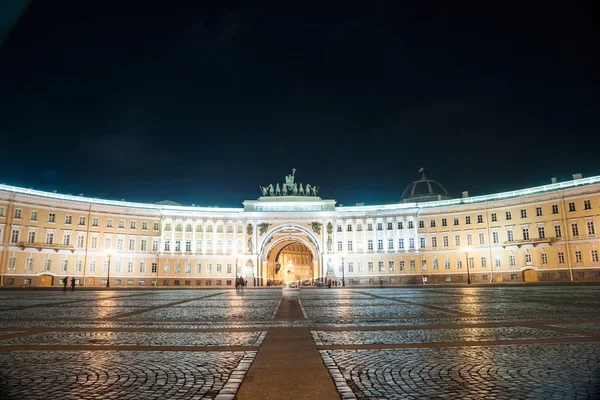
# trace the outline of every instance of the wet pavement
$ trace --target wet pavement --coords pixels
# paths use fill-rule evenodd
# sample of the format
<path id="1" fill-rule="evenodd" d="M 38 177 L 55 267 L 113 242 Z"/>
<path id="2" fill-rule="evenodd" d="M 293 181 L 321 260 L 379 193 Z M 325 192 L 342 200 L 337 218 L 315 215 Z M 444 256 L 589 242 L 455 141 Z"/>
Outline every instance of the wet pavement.
<path id="1" fill-rule="evenodd" d="M 485 398 L 510 399 L 600 399 L 600 286 L 545 286 L 432 288 L 320 289 L 283 290 L 275 288 L 236 290 L 108 290 L 67 292 L 44 290 L 0 290 L 0 399 L 199 398 L 215 399 L 252 398 L 348 398 L 371 399 Z"/>

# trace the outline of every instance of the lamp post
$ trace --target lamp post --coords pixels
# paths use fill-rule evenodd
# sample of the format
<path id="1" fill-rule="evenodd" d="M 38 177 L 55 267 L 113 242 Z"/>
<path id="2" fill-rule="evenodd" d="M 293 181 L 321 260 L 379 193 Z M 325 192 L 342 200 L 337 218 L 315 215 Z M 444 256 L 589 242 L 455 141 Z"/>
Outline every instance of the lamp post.
<path id="1" fill-rule="evenodd" d="M 342 286 L 345 287 L 345 272 L 344 261 L 345 257 L 343 255 L 342 258 Z"/>
<path id="2" fill-rule="evenodd" d="M 470 247 L 465 247 L 460 250 L 463 251 L 465 253 L 467 266 L 467 275 L 468 279 L 467 280 L 467 284 L 471 284 L 470 271 L 469 258 L 469 254 L 472 250 L 472 248 Z"/>
<path id="3" fill-rule="evenodd" d="M 108 259 L 107 277 L 106 288 L 109 288 L 110 286 L 110 264 L 111 256 L 112 256 L 114 252 L 111 250 L 105 250 L 105 253 Z"/>

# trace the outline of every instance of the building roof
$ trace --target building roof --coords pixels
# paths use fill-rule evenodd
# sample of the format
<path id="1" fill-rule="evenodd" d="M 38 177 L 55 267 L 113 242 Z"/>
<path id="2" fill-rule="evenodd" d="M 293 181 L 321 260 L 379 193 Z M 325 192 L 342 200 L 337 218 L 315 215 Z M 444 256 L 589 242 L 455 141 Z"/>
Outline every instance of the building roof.
<path id="1" fill-rule="evenodd" d="M 421 179 L 410 184 L 404 191 L 400 200 L 405 203 L 409 202 L 412 203 L 419 202 L 436 201 L 450 199 L 450 197 L 446 189 L 438 182 L 434 180 L 427 179 L 424 174 L 423 174 Z"/>

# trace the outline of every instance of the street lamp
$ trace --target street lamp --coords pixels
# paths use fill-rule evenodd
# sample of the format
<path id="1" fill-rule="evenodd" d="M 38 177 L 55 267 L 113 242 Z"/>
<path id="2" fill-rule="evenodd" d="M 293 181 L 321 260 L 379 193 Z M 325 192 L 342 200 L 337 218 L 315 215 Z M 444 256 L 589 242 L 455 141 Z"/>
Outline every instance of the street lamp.
<path id="1" fill-rule="evenodd" d="M 468 277 L 467 284 L 471 284 L 470 272 L 469 259 L 469 254 L 472 250 L 472 248 L 470 247 L 465 247 L 460 249 L 465 253 L 467 266 L 467 275 Z"/>
<path id="2" fill-rule="evenodd" d="M 110 286 L 110 261 L 111 257 L 114 253 L 114 251 L 110 249 L 104 250 L 108 260 L 107 277 L 106 288 L 109 288 Z"/>
<path id="3" fill-rule="evenodd" d="M 344 261 L 345 257 L 343 255 L 342 258 L 342 286 L 345 287 L 345 272 Z"/>

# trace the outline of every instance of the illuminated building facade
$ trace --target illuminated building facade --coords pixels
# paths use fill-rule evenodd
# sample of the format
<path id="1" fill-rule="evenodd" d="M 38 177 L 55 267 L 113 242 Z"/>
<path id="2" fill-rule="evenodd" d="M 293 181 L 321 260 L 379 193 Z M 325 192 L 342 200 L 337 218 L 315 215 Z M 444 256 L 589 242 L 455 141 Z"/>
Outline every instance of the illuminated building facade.
<path id="1" fill-rule="evenodd" d="M 341 285 L 468 283 L 555 281 L 600 281 L 599 241 L 596 231 L 600 222 L 600 176 L 587 178 L 575 175 L 573 180 L 527 189 L 491 195 L 450 199 L 442 185 L 424 177 L 407 188 L 398 204 L 375 206 L 336 206 L 336 201 L 320 199 L 317 187 L 297 185 L 292 174 L 287 176 L 284 183 L 261 188 L 262 196 L 257 200 L 244 201 L 242 208 L 191 207 L 167 204 L 145 204 L 87 198 L 0 185 L 0 273 L 3 286 L 60 286 L 63 277 L 76 278 L 79 285 L 120 287 L 143 286 L 234 286 L 236 274 L 244 277 L 250 286 L 280 285 L 294 281 L 311 283 L 335 280 Z"/>

